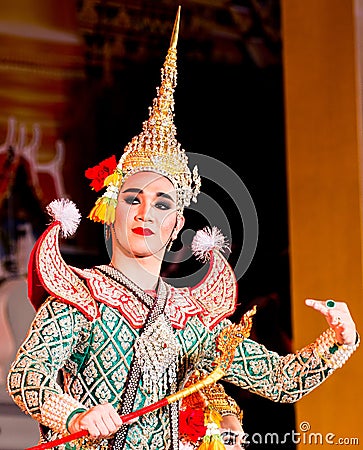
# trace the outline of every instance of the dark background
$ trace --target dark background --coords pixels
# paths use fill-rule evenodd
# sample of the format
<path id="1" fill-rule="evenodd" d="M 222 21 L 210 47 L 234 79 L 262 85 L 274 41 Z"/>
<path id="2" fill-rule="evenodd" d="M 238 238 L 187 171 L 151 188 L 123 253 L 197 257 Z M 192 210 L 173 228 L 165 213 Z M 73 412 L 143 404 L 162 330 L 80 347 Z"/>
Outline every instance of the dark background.
<path id="1" fill-rule="evenodd" d="M 230 166 L 240 177 L 250 193 L 257 211 L 259 226 L 259 236 L 256 252 L 250 267 L 238 283 L 239 305 L 232 319 L 239 320 L 242 314 L 257 303 L 258 308 L 254 323 L 252 337 L 274 351 L 285 354 L 291 351 L 290 303 L 284 133 L 283 72 L 280 58 L 274 63 L 259 67 L 245 49 L 241 61 L 237 64 L 208 60 L 198 61 L 190 56 L 198 41 L 183 40 L 183 21 L 178 46 L 178 84 L 175 94 L 175 121 L 178 132 L 178 139 L 186 151 L 212 156 Z M 160 82 L 160 70 L 167 49 L 164 44 L 160 55 L 152 61 L 133 62 L 114 72 L 112 85 L 100 87 L 95 80 L 103 75 L 95 70 L 89 70 L 89 82 L 100 89 L 94 97 L 96 155 L 94 164 L 115 152 L 119 156 L 129 140 L 141 131 L 141 124 L 147 117 L 147 110 Z M 225 385 L 227 391 L 235 397 L 244 411 L 244 429 L 250 436 L 259 433 L 263 439 L 266 433 L 290 433 L 295 427 L 293 406 L 277 404 L 229 385 Z M 243 232 L 238 211 L 225 193 L 208 180 L 202 180 L 202 191 L 213 196 L 226 213 L 232 230 L 233 249 L 228 261 L 234 266 L 243 242 Z M 199 229 L 204 225 L 203 219 L 186 211 L 188 228 Z M 179 268 L 178 277 L 183 270 L 187 275 L 195 269 L 195 263 L 189 262 Z M 251 443 L 250 448 L 276 448 L 276 445 L 255 445 Z M 288 442 L 283 448 L 295 448 L 294 444 Z M 282 51 L 282 46 L 277 51 Z"/>
<path id="2" fill-rule="evenodd" d="M 208 155 L 228 165 L 241 179 L 251 195 L 257 212 L 259 227 L 258 243 L 254 257 L 247 271 L 238 282 L 238 307 L 231 319 L 238 320 L 254 303 L 258 306 L 251 337 L 282 355 L 291 352 L 290 296 L 288 238 L 282 53 L 283 49 L 280 26 L 280 6 L 278 0 L 182 1 L 182 16 L 178 47 L 178 83 L 175 93 L 175 121 L 178 139 L 185 151 Z M 160 70 L 166 54 L 178 2 L 137 0 L 121 1 L 76 1 L 80 32 L 85 44 L 85 77 L 74 85 L 68 114 L 74 126 L 64 128 L 62 137 L 68 150 L 63 175 L 67 190 L 80 209 L 83 217 L 87 216 L 98 196 L 88 188 L 88 182 L 83 175 L 85 170 L 113 154 L 119 158 L 125 146 L 133 136 L 139 133 L 160 82 Z M 234 396 L 244 411 L 244 428 L 249 435 L 270 433 L 289 434 L 295 429 L 294 406 L 277 404 L 226 384 L 227 391 Z M 87 266 L 108 261 L 103 235 L 103 226 L 84 219 L 75 237 L 68 242 L 65 258 L 72 265 Z M 209 180 L 202 180 L 202 191 L 213 197 L 225 212 L 232 231 L 230 263 L 233 267 L 242 248 L 244 235 L 239 211 L 225 192 Z M 26 176 L 19 171 L 12 193 L 2 205 L 2 215 L 7 217 L 11 211 L 17 211 L 17 199 L 27 193 L 26 203 L 32 212 L 32 220 L 36 233 L 40 233 L 47 222 L 25 181 Z M 186 210 L 188 228 L 196 230 L 205 226 L 205 218 Z M 188 261 L 180 267 L 179 277 L 194 272 L 197 262 Z M 252 445 L 248 448 L 273 448 L 277 445 Z M 122 56 L 117 52 L 121 42 L 125 51 Z M 280 447 L 286 449 L 295 448 L 292 442 Z M 121 14 L 126 15 L 128 20 L 122 23 Z M 165 264 L 165 274 L 171 269 Z"/>

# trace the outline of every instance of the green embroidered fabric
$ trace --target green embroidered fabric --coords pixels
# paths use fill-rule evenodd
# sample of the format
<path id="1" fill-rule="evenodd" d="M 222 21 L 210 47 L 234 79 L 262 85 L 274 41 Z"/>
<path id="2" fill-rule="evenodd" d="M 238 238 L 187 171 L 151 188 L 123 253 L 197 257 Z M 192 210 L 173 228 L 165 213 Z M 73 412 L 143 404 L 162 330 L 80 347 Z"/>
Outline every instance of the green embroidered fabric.
<path id="1" fill-rule="evenodd" d="M 116 409 L 133 355 L 133 344 L 139 334 L 116 309 L 100 303 L 100 318 L 90 323 L 76 308 L 49 298 L 39 311 L 9 373 L 8 382 L 9 393 L 20 407 L 41 423 L 46 419 L 42 414 L 42 404 L 48 399 L 66 392 L 87 408 L 101 403 L 110 402 Z M 250 391 L 275 401 L 288 403 L 296 401 L 316 387 L 333 372 L 319 356 L 314 343 L 292 355 L 280 356 L 247 338 L 238 349 L 232 366 L 225 379 Z M 212 371 L 211 364 L 216 357 L 215 338 L 221 330 L 231 322 L 224 320 L 210 332 L 195 315 L 188 319 L 185 329 L 175 330 L 175 336 L 180 345 L 178 376 L 178 388 L 182 388 L 189 374 L 196 368 Z M 170 441 L 169 418 L 166 410 L 161 409 L 141 417 L 130 426 L 126 444 L 126 450 L 168 450 Z M 138 409 L 151 403 L 151 394 L 142 378 L 135 401 L 134 409 Z M 88 448 L 96 450 L 107 448 L 107 440 L 92 441 L 85 439 L 71 445 L 76 448 Z M 45 440 L 53 440 L 61 435 L 50 429 L 45 436 Z M 161 382 L 158 394 L 159 399 L 169 394 Z M 56 381 L 59 369 L 63 372 L 63 389 Z"/>

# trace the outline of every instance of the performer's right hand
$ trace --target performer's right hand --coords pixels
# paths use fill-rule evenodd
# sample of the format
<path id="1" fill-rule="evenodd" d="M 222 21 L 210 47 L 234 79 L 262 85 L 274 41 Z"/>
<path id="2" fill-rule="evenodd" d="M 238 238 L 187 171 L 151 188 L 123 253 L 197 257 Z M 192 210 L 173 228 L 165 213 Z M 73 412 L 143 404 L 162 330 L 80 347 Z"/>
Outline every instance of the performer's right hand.
<path id="1" fill-rule="evenodd" d="M 104 438 L 109 437 L 115 433 L 116 433 L 123 423 L 119 415 L 115 409 L 111 404 L 108 403 L 99 405 L 93 407 L 87 411 L 75 415 L 70 421 L 68 425 L 68 429 L 71 434 L 83 430 L 87 430 L 91 438 Z"/>

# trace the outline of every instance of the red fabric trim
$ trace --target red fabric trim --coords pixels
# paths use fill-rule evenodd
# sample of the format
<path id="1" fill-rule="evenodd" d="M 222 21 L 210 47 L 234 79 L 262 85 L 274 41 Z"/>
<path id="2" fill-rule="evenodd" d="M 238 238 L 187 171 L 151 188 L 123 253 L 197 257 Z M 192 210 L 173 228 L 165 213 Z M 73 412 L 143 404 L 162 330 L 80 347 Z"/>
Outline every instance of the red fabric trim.
<path id="1" fill-rule="evenodd" d="M 43 287 L 40 282 L 35 265 L 35 254 L 37 249 L 38 241 L 37 241 L 32 250 L 29 258 L 28 267 L 27 283 L 28 297 L 33 307 L 37 311 L 43 302 L 44 300 L 43 298 L 46 293 L 45 289 Z"/>
<path id="2" fill-rule="evenodd" d="M 29 262 L 28 273 L 28 292 L 29 298 L 35 309 L 38 309 L 44 301 L 47 294 L 75 307 L 83 313 L 89 320 L 93 320 L 99 316 L 99 311 L 96 303 L 82 281 L 71 269 L 65 262 L 62 257 L 59 248 L 59 232 L 61 227 L 60 222 L 54 221 L 46 230 L 37 241 L 32 251 Z"/>
<path id="3" fill-rule="evenodd" d="M 83 313 L 90 321 L 98 317 L 100 313 L 96 301 L 106 304 L 111 307 L 118 309 L 133 328 L 141 328 L 148 312 L 147 308 L 118 283 L 113 281 L 96 270 L 92 269 L 83 270 L 67 266 L 60 253 L 58 239 L 61 224 L 57 221 L 50 225 L 38 240 L 34 247 L 30 257 L 28 271 L 28 297 L 36 310 L 41 306 L 47 294 L 75 307 Z M 213 251 L 211 255 L 209 269 L 202 281 L 192 288 L 171 288 L 171 295 L 168 301 L 172 326 L 179 329 L 184 328 L 188 318 L 197 315 L 204 325 L 212 329 L 223 319 L 229 316 L 235 311 L 237 298 L 237 283 L 232 269 L 227 261 L 219 251 Z M 86 280 L 88 289 L 83 283 L 79 276 Z"/>
<path id="4" fill-rule="evenodd" d="M 133 328 L 137 329 L 142 327 L 148 314 L 148 308 L 141 303 L 136 297 L 132 295 L 128 289 L 105 275 L 96 269 L 81 269 L 72 267 L 73 271 L 86 280 L 89 289 L 92 295 L 97 301 L 107 305 L 116 309 L 122 314 Z M 188 288 L 175 288 L 171 287 L 171 295 L 167 302 L 167 306 L 170 312 L 170 320 L 173 327 L 179 329 L 184 328 L 188 318 L 196 315 L 204 311 L 203 305 L 191 296 Z"/>

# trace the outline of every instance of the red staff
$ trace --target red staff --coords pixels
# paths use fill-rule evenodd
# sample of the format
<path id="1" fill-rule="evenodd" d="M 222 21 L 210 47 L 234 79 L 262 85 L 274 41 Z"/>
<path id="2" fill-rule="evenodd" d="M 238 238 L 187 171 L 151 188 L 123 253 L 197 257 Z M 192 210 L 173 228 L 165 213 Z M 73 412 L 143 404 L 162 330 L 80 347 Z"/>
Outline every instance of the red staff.
<path id="1" fill-rule="evenodd" d="M 216 342 L 216 347 L 219 354 L 213 363 L 216 367 L 208 376 L 198 382 L 164 398 L 152 404 L 120 417 L 124 424 L 140 416 L 182 399 L 214 383 L 223 377 L 232 364 L 237 346 L 245 339 L 249 337 L 252 324 L 252 317 L 256 311 L 256 305 L 253 308 L 244 314 L 239 324 L 232 324 L 222 330 L 218 336 Z M 88 430 L 83 430 L 71 434 L 62 438 L 25 449 L 26 450 L 41 450 L 50 449 L 57 446 L 89 435 Z"/>

